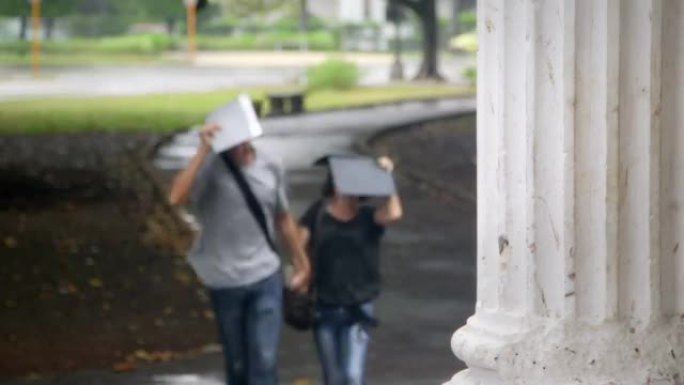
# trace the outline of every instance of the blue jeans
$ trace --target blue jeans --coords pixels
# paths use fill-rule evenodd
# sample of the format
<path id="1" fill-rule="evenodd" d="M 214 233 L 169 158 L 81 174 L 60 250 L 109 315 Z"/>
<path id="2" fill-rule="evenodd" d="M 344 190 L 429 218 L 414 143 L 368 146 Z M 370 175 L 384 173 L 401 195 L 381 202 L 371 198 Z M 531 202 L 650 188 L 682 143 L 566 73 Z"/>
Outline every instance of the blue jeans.
<path id="1" fill-rule="evenodd" d="M 322 368 L 325 385 L 365 385 L 365 364 L 368 346 L 370 339 L 369 331 L 371 327 L 368 321 L 373 315 L 374 306 L 370 302 L 362 305 L 358 308 L 366 317 L 359 317 L 358 311 L 354 312 L 348 307 L 317 305 L 316 310 L 316 325 L 314 329 L 314 336 Z"/>
<path id="2" fill-rule="evenodd" d="M 259 282 L 241 287 L 222 289 L 213 289 L 209 291 L 218 326 L 218 330 L 223 349 L 227 383 L 231 385 L 276 385 L 278 381 L 277 368 L 277 355 L 282 317 L 282 278 L 279 271 L 273 275 Z"/>

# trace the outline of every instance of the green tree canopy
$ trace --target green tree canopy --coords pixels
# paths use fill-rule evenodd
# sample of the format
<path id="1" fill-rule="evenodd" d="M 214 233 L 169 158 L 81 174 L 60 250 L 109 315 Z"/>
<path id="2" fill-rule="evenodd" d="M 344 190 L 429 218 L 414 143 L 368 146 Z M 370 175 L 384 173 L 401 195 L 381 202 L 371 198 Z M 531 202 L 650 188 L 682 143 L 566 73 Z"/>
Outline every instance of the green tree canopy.
<path id="1" fill-rule="evenodd" d="M 26 0 L 2 0 L 0 3 L 0 15 L 16 17 L 21 16 L 26 16 L 30 14 L 30 6 Z"/>
<path id="2" fill-rule="evenodd" d="M 286 6 L 290 6 L 295 7 L 292 9 L 298 9 L 299 4 L 290 0 L 212 0 L 215 2 L 228 14 L 232 16 L 244 17 L 267 13 L 272 11 L 281 9 Z"/>

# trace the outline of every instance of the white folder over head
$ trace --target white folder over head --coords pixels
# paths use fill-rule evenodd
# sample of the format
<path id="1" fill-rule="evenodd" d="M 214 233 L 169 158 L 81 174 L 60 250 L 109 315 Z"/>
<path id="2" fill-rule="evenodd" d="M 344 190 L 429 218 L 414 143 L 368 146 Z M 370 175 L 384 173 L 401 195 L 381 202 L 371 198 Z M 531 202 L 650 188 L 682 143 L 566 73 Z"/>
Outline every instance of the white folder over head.
<path id="1" fill-rule="evenodd" d="M 211 144 L 213 150 L 218 153 L 234 147 L 239 144 L 249 141 L 262 135 L 263 129 L 259 121 L 250 98 L 245 94 L 241 94 L 232 102 L 222 105 L 209 114 L 205 119 L 205 123 L 216 123 L 220 128 L 215 134 Z"/>

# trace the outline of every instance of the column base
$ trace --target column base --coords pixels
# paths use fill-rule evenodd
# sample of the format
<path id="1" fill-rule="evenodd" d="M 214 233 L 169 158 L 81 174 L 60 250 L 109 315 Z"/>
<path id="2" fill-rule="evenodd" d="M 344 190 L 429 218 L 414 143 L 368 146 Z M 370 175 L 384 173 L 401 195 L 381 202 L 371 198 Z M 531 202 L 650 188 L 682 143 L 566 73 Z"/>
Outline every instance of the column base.
<path id="1" fill-rule="evenodd" d="M 451 380 L 443 385 L 507 385 L 510 383 L 504 381 L 495 371 L 472 368 L 464 370 L 456 374 Z"/>
<path id="2" fill-rule="evenodd" d="M 641 327 L 615 322 L 595 325 L 574 320 L 560 320 L 542 319 L 526 320 L 494 315 L 476 315 L 469 319 L 468 324 L 456 332 L 452 339 L 452 349 L 470 368 L 455 375 L 446 385 L 568 385 L 572 384 L 609 385 L 684 385 L 684 326 L 679 317 L 651 322 L 648 326 Z"/>

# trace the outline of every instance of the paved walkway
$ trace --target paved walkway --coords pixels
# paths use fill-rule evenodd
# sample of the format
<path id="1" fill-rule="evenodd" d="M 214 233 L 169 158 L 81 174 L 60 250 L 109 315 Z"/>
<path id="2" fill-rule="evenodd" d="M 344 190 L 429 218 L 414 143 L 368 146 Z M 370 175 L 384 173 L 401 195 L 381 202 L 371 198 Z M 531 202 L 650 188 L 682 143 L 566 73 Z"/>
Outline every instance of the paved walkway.
<path id="1" fill-rule="evenodd" d="M 443 118 L 467 111 L 474 111 L 476 100 L 467 98 L 452 99 L 417 101 L 348 110 L 331 111 L 276 118 L 267 118 L 263 120 L 265 135 L 258 140 L 259 145 L 268 147 L 268 151 L 281 157 L 289 170 L 308 169 L 314 160 L 325 154 L 338 151 L 348 151 L 354 141 L 387 128 L 415 124 L 424 121 Z M 199 140 L 196 132 L 191 131 L 177 136 L 170 142 L 161 148 L 156 163 L 162 169 L 178 169 L 193 155 Z"/>

